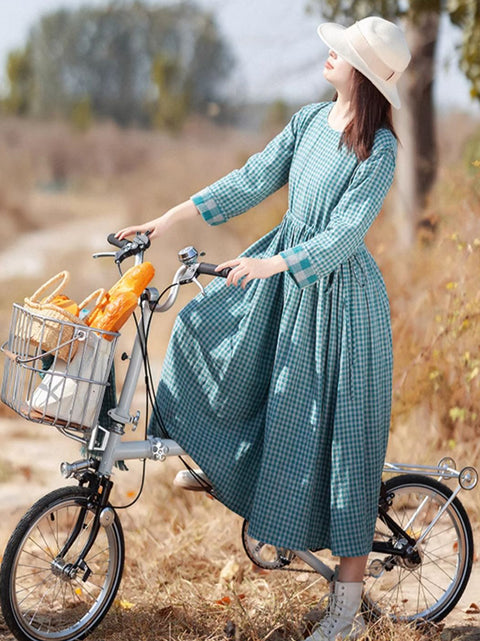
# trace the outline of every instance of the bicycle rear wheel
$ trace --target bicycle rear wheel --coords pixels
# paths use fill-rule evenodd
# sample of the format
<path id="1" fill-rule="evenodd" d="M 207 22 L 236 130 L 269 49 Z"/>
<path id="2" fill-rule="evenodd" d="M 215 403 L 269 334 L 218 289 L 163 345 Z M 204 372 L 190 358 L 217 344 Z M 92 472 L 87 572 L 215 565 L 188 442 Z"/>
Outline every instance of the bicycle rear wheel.
<path id="1" fill-rule="evenodd" d="M 440 482 L 420 475 L 408 474 L 389 479 L 385 484 L 389 501 L 388 515 L 418 544 L 408 551 L 407 540 L 396 534 L 379 517 L 376 527 L 374 542 L 388 543 L 407 552 L 404 556 L 374 552 L 369 555 L 366 572 L 363 605 L 365 612 L 375 618 L 384 614 L 397 621 L 425 621 L 438 622 L 450 612 L 461 597 L 469 580 L 473 559 L 473 538 L 471 526 L 466 512 L 457 496 L 435 522 L 437 517 L 452 495 L 452 491 Z M 422 541 L 422 536 L 435 520 L 433 525 Z"/>
<path id="2" fill-rule="evenodd" d="M 85 559 L 86 567 L 76 573 L 68 573 L 69 564 L 75 563 L 89 536 L 94 518 L 94 508 L 90 501 L 91 491 L 82 487 L 68 487 L 55 490 L 34 504 L 18 524 L 6 547 L 0 574 L 1 605 L 5 621 L 16 638 L 22 641 L 71 641 L 85 638 L 103 619 L 112 603 L 121 580 L 124 558 L 124 542 L 121 524 L 116 514 L 110 525 L 100 528 L 93 544 Z M 64 554 L 60 554 L 65 545 L 68 549 Z"/>

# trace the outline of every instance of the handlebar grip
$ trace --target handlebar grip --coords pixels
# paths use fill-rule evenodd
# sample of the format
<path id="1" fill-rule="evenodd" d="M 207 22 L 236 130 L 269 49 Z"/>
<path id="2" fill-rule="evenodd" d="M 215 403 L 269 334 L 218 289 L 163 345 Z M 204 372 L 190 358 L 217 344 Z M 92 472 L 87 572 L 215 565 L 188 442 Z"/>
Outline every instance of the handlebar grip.
<path id="1" fill-rule="evenodd" d="M 225 268 L 219 272 L 215 271 L 217 265 L 208 263 L 201 262 L 198 266 L 198 273 L 216 276 L 226 278 L 231 270 L 230 266 Z"/>
<path id="2" fill-rule="evenodd" d="M 114 233 L 112 233 L 108 235 L 107 239 L 109 243 L 119 248 L 123 248 L 125 245 L 129 243 L 129 241 L 125 239 L 121 240 L 117 239 Z"/>

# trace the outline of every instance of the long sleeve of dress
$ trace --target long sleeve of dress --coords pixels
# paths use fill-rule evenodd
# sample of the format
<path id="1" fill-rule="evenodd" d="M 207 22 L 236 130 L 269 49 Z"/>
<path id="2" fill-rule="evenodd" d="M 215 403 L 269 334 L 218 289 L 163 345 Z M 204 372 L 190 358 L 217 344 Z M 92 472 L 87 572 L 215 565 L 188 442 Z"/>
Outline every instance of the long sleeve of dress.
<path id="1" fill-rule="evenodd" d="M 294 280 L 298 288 L 303 288 L 313 284 L 333 271 L 353 254 L 363 241 L 367 231 L 378 214 L 392 182 L 395 168 L 396 146 L 386 146 L 376 150 L 364 161 L 359 164 L 354 173 L 347 189 L 332 212 L 331 218 L 325 229 L 307 241 L 280 252 L 288 266 L 288 273 Z"/>
<path id="2" fill-rule="evenodd" d="M 299 125 L 319 108 L 320 104 L 308 105 L 294 114 L 287 125 L 263 150 L 250 157 L 242 168 L 236 169 L 191 197 L 198 210 L 206 222 L 212 225 L 221 224 L 253 207 L 287 183 Z"/>

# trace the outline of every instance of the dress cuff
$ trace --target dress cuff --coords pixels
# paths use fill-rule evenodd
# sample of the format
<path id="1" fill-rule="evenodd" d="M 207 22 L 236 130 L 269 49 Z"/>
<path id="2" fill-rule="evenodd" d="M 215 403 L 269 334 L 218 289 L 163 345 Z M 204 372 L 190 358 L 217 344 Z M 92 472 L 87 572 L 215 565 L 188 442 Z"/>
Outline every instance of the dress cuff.
<path id="1" fill-rule="evenodd" d="M 226 219 L 217 205 L 209 188 L 207 187 L 190 197 L 191 199 L 206 222 L 211 225 L 217 225 L 227 221 Z"/>
<path id="2" fill-rule="evenodd" d="M 297 287 L 301 289 L 314 284 L 319 280 L 315 272 L 311 261 L 305 249 L 301 246 L 297 246 L 280 252 L 280 254 L 284 259 L 288 266 L 288 273 L 296 283 Z"/>

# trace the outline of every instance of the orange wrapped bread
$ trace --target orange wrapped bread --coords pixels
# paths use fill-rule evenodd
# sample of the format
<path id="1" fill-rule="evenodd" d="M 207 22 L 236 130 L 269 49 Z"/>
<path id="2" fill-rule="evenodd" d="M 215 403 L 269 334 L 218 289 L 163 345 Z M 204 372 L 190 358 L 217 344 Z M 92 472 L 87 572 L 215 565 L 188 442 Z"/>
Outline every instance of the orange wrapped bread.
<path id="1" fill-rule="evenodd" d="M 153 277 L 155 272 L 152 263 L 146 262 L 140 265 L 130 268 L 122 277 L 109 291 L 105 296 L 101 304 L 92 312 L 87 321 L 90 326 L 109 331 L 117 332 L 123 325 L 137 306 L 138 298 Z"/>
<path id="2" fill-rule="evenodd" d="M 121 292 L 116 296 L 105 304 L 102 309 L 95 310 L 93 318 L 89 319 L 89 325 L 96 328 L 114 332 L 117 332 L 123 325 L 137 306 L 138 297 L 133 291 Z M 112 337 L 104 337 L 110 340 Z"/>
<path id="3" fill-rule="evenodd" d="M 145 288 L 152 279 L 155 273 L 153 265 L 147 261 L 139 265 L 134 266 L 127 270 L 116 284 L 112 286 L 108 293 L 110 297 L 116 296 L 118 292 L 127 291 L 132 291 L 139 297 Z"/>

